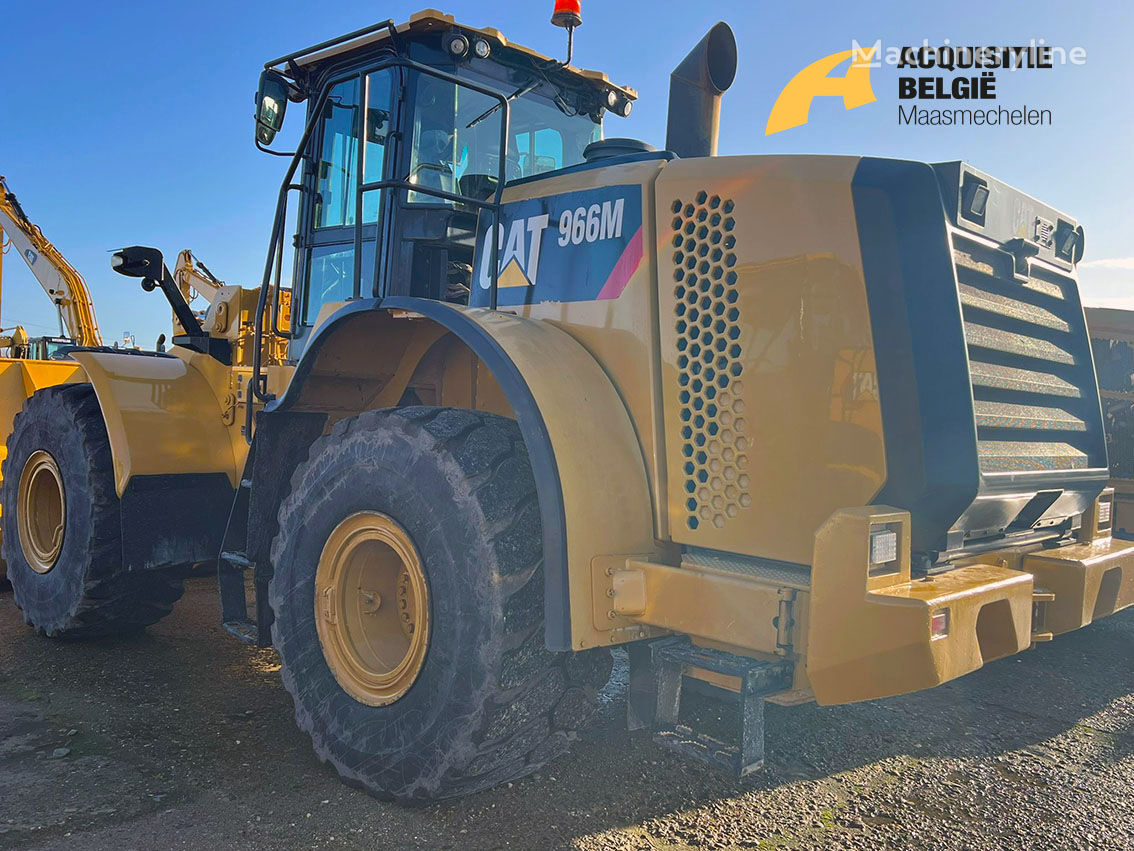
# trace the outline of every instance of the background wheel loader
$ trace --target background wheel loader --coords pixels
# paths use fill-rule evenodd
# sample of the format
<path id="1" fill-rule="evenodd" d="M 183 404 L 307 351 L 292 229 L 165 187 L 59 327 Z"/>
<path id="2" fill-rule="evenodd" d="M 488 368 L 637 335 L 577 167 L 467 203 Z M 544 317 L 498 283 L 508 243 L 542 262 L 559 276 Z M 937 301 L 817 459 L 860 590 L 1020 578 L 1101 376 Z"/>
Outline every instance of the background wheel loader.
<path id="1" fill-rule="evenodd" d="M 7 335 L 0 337 L 0 346 L 8 355 L 0 358 L 0 427 L 5 435 L 11 434 L 13 419 L 30 396 L 38 390 L 82 380 L 82 369 L 68 357 L 75 351 L 122 351 L 117 344 L 105 348 L 97 324 L 93 300 L 85 279 L 56 246 L 49 241 L 40 227 L 30 218 L 5 179 L 0 176 L 0 294 L 2 290 L 4 257 L 15 252 L 26 264 L 58 312 L 61 335 L 30 337 L 22 325 L 15 325 Z M 236 328 L 237 363 L 252 363 L 244 353 L 253 332 L 253 324 L 245 312 L 243 321 L 229 322 L 233 298 L 243 292 L 245 301 L 255 303 L 255 292 L 226 286 L 186 249 L 180 253 L 172 276 L 182 299 L 191 304 L 199 295 L 210 304 L 219 300 L 213 330 L 223 333 Z M 51 525 L 61 518 L 49 510 L 40 521 Z M 282 352 L 277 344 L 268 357 L 278 358 Z M 174 333 L 184 333 L 175 314 Z M 0 560 L 0 582 L 4 581 L 6 566 Z"/>
<path id="2" fill-rule="evenodd" d="M 300 725 L 346 781 L 403 802 L 460 795 L 530 772 L 566 748 L 609 673 L 608 647 L 627 645 L 631 662 L 630 722 L 669 747 L 744 775 L 763 764 L 763 701 L 838 704 L 930 688 L 1134 603 L 1134 547 L 1114 539 L 1102 413 L 1075 273 L 1084 241 L 1077 221 L 970 166 L 834 156 L 715 156 L 720 99 L 736 73 L 736 43 L 727 25 L 717 24 L 673 73 L 667 149 L 602 135 L 605 115 L 629 115 L 635 92 L 429 9 L 400 25 L 387 21 L 267 62 L 256 97 L 256 145 L 271 145 L 290 103 L 307 103 L 303 131 L 282 182 L 259 301 L 239 306 L 254 334 L 237 339 L 215 302 L 197 323 L 155 248 L 132 247 L 115 255 L 114 268 L 171 297 L 182 330 L 168 356 L 75 352 L 83 381 L 34 394 L 16 420 L 4 469 L 4 545 L 18 602 L 30 624 L 55 637 L 137 628 L 167 610 L 181 567 L 216 561 L 224 628 L 247 641 L 275 644 Z M 681 723 L 681 689 L 692 677 L 738 705 L 736 741 L 718 742 Z M 578 3 L 557 2 L 555 23 L 578 26 Z M 290 289 L 281 278 L 289 233 L 296 249 Z"/>
<path id="3" fill-rule="evenodd" d="M 1134 538 L 1134 311 L 1111 308 L 1088 307 L 1085 311 L 1088 322 L 1103 408 L 1111 473 L 1110 485 L 1114 490 L 1114 529 L 1116 535 L 1129 539 Z"/>

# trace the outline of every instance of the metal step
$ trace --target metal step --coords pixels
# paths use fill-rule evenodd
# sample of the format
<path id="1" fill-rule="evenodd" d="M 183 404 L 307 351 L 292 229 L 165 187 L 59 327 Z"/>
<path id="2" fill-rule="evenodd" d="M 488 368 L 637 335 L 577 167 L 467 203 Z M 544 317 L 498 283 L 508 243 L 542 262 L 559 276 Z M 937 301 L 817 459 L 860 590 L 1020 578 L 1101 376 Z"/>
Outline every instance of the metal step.
<path id="1" fill-rule="evenodd" d="M 230 564 L 243 570 L 254 569 L 255 565 L 245 554 L 234 552 L 222 552 L 220 558 Z"/>
<path id="2" fill-rule="evenodd" d="M 653 721 L 653 738 L 655 742 L 685 757 L 693 758 L 739 777 L 747 776 L 764 765 L 764 699 L 769 695 L 791 689 L 793 677 L 793 665 L 789 662 L 766 662 L 694 645 L 684 636 L 652 642 L 651 647 L 657 701 Z M 687 666 L 737 678 L 739 682 L 737 740 L 729 744 L 679 722 L 683 678 Z"/>
<path id="3" fill-rule="evenodd" d="M 259 645 L 259 631 L 257 625 L 250 620 L 223 621 L 222 627 L 227 632 L 243 642 L 252 645 Z"/>

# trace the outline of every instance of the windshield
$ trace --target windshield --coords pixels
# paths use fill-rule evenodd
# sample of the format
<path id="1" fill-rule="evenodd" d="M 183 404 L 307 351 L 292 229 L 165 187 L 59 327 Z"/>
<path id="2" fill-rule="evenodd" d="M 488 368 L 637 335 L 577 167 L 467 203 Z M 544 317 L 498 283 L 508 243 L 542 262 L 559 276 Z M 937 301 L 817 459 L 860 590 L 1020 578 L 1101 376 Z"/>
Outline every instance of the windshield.
<path id="1" fill-rule="evenodd" d="M 433 76 L 418 75 L 412 126 L 412 149 L 409 179 L 411 183 L 471 197 L 487 198 L 495 188 L 495 179 L 499 172 L 500 123 L 503 113 L 500 109 L 479 121 L 486 112 L 499 105 L 499 100 Z M 510 122 L 505 174 L 508 181 L 540 174 L 583 162 L 583 152 L 588 145 L 601 137 L 601 126 L 586 115 L 568 115 L 542 96 L 533 92 L 510 102 Z M 452 203 L 424 193 L 409 193 L 412 203 Z"/>

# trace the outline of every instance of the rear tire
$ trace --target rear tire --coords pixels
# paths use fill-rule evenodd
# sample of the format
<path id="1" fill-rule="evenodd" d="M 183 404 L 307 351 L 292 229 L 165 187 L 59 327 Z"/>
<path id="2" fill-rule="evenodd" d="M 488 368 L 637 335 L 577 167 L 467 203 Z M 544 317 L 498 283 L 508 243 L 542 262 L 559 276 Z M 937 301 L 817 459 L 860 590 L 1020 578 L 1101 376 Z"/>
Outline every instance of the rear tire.
<path id="1" fill-rule="evenodd" d="M 182 580 L 163 571 L 126 572 L 121 565 L 121 523 L 108 436 L 93 388 L 83 383 L 46 388 L 32 395 L 14 421 L 3 466 L 2 502 L 2 552 L 17 606 L 23 610 L 25 621 L 40 633 L 53 638 L 86 638 L 137 631 L 167 615 L 182 592 Z M 39 512 L 28 511 L 26 506 L 38 504 L 27 494 L 38 490 L 48 494 Z M 51 493 L 57 485 L 62 499 Z"/>
<path id="2" fill-rule="evenodd" d="M 594 709 L 598 690 L 610 678 L 610 652 L 552 653 L 544 648 L 542 534 L 534 481 L 519 429 L 513 420 L 464 409 L 414 407 L 369 413 L 338 423 L 330 434 L 318 440 L 292 479 L 292 490 L 280 509 L 280 532 L 273 545 L 270 596 L 276 619 L 272 633 L 281 657 L 283 682 L 295 700 L 297 724 L 311 735 L 316 752 L 348 781 L 380 797 L 409 802 L 466 795 L 529 773 L 561 753 Z M 318 618 L 341 618 L 348 607 L 316 612 L 316 577 L 345 525 L 362 515 L 392 518 L 415 545 L 428 587 L 428 649 L 409 688 L 383 705 L 369 705 L 351 694 L 327 661 L 335 658 L 320 641 Z M 364 595 L 373 612 L 376 594 Z"/>

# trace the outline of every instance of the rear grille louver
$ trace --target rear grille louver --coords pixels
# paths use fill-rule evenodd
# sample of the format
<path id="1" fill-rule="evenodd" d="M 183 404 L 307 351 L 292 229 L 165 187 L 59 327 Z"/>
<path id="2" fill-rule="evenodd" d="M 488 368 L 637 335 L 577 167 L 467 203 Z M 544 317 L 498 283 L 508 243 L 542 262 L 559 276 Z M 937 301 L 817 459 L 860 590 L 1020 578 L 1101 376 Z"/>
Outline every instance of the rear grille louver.
<path id="1" fill-rule="evenodd" d="M 1100 462 L 1089 457 L 1096 438 L 1091 432 L 1097 419 L 1088 408 L 1095 398 L 1089 346 L 1073 279 L 1034 265 L 1026 281 L 1013 276 L 1014 258 L 1005 251 L 955 232 L 953 236 L 955 265 L 970 365 L 981 472 L 994 473 L 1085 469 Z"/>

